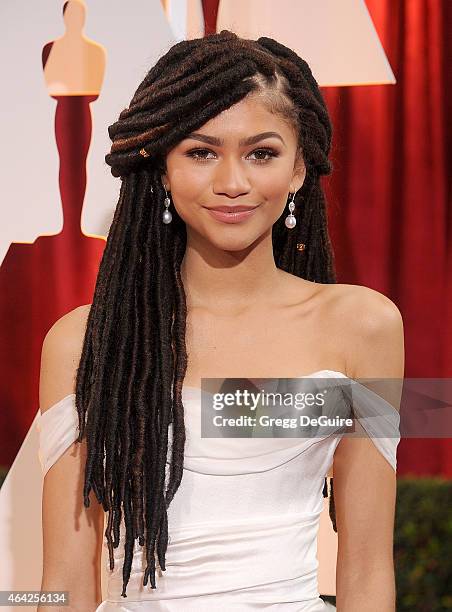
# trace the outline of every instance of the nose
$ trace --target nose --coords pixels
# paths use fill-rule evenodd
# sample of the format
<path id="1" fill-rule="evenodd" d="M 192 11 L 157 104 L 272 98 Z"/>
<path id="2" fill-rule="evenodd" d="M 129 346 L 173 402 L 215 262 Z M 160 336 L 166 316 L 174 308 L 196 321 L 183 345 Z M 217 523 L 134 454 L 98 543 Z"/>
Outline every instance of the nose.
<path id="1" fill-rule="evenodd" d="M 242 167 L 241 161 L 236 159 L 231 155 L 224 158 L 217 164 L 213 184 L 213 189 L 215 194 L 226 195 L 232 198 L 248 193 L 251 188 L 247 175 L 246 168 Z"/>

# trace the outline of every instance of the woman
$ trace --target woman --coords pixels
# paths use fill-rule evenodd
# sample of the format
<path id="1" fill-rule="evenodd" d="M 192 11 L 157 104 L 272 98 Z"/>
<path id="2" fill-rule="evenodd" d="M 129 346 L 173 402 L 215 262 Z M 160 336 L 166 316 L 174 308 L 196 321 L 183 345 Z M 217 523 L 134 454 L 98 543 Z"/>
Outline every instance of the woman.
<path id="1" fill-rule="evenodd" d="M 43 589 L 65 589 L 73 593 L 74 610 L 94 610 L 100 601 L 99 563 L 104 511 L 109 513 L 105 532 L 109 555 L 108 597 L 99 610 L 258 610 L 319 611 L 329 607 L 318 596 L 315 544 L 325 479 L 334 458 L 335 505 L 338 535 L 337 610 L 371 610 L 394 611 L 394 576 L 392 542 L 395 496 L 395 438 L 385 450 L 382 441 L 326 436 L 272 452 L 271 441 L 242 440 L 239 455 L 228 455 L 227 440 L 202 441 L 194 432 L 199 420 L 201 378 L 234 377 L 401 377 L 403 373 L 403 330 L 399 310 L 386 296 L 364 287 L 336 284 L 320 176 L 330 172 L 331 125 L 323 98 L 306 62 L 270 37 L 251 41 L 224 30 L 219 34 L 175 44 L 151 69 L 109 133 L 113 143 L 106 160 L 114 176 L 121 177 L 120 195 L 101 264 L 92 304 L 75 309 L 52 326 L 43 344 L 40 392 L 43 463 L 46 472 L 43 505 L 44 560 Z M 58 445 L 48 442 L 58 429 Z M 102 506 L 88 498 L 91 490 Z"/>

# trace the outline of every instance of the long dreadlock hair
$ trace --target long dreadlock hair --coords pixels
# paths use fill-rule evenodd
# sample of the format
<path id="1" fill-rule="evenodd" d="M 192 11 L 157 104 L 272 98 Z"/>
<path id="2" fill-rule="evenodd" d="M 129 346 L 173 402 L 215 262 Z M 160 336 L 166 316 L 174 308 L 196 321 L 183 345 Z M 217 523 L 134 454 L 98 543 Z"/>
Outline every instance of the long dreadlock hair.
<path id="1" fill-rule="evenodd" d="M 322 95 L 307 63 L 288 48 L 269 37 L 261 37 L 257 41 L 244 39 L 225 29 L 221 33 L 177 43 L 150 69 L 129 103 L 109 129 L 112 146 L 105 159 L 113 175 L 121 180 L 119 198 L 99 269 L 76 379 L 76 404 L 79 420 L 79 443 L 86 434 L 87 446 L 84 487 L 84 506 L 89 507 L 91 489 L 108 514 L 106 533 L 111 570 L 114 566 L 113 548 L 119 546 L 121 521 L 123 516 L 125 531 L 122 596 L 126 597 L 126 589 L 130 576 L 135 540 L 145 547 L 147 565 L 142 582 L 155 588 L 155 550 L 161 570 L 165 570 L 165 557 L 168 541 L 168 508 L 180 484 L 183 473 L 185 434 L 182 388 L 187 365 L 185 338 L 187 309 L 180 269 L 186 246 L 186 227 L 174 209 L 172 224 L 162 224 L 164 191 L 161 179 L 165 168 L 165 154 L 188 134 L 251 93 L 260 96 L 270 109 L 295 127 L 306 170 L 305 182 L 296 195 L 297 226 L 288 232 L 282 215 L 273 226 L 272 240 L 275 263 L 281 269 L 308 280 L 324 283 L 336 283 L 332 250 L 327 228 L 326 205 L 319 177 L 332 172 L 329 159 L 332 127 Z M 172 424 L 171 453 L 168 452 L 168 425 Z M 301 252 L 295 248 L 300 241 L 308 247 Z M 335 529 L 334 508 L 330 504 L 330 514 Z M 322 495 L 327 496 L 327 478 Z"/>

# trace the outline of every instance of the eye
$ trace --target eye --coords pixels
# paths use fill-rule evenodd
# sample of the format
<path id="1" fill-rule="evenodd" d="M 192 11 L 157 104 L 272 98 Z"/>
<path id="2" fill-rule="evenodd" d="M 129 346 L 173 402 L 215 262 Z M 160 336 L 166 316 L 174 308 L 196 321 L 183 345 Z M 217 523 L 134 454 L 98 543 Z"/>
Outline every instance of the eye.
<path id="1" fill-rule="evenodd" d="M 263 155 L 268 157 L 264 158 L 260 157 L 254 160 L 256 163 L 260 164 L 269 162 L 271 158 L 278 157 L 279 153 L 273 149 L 267 148 L 261 148 L 253 151 L 250 155 L 254 155 L 256 154 Z M 186 152 L 185 155 L 198 161 L 208 161 L 208 158 L 203 155 L 207 153 L 215 153 L 207 149 L 201 149 L 192 149 Z"/>
<path id="2" fill-rule="evenodd" d="M 254 151 L 253 150 L 253 154 L 260 153 L 258 154 L 268 155 L 269 157 L 265 159 L 259 158 L 256 161 L 259 163 L 264 163 L 269 162 L 271 158 L 276 157 L 279 155 L 275 150 L 266 148 L 267 149 L 258 149 Z"/>
<path id="3" fill-rule="evenodd" d="M 194 149 L 187 151 L 185 155 L 194 159 L 202 161 L 206 160 L 206 158 L 202 156 L 203 153 L 207 153 L 212 152 L 206 149 Z"/>

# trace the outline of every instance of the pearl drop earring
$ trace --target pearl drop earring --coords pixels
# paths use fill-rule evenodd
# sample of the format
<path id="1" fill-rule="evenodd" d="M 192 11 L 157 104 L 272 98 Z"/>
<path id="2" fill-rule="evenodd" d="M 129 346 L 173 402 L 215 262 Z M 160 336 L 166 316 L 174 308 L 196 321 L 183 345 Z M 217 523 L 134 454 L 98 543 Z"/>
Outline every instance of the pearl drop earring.
<path id="1" fill-rule="evenodd" d="M 166 195 L 164 202 L 165 208 L 164 212 L 163 213 L 163 224 L 167 224 L 171 223 L 172 219 L 172 215 L 170 211 L 168 209 L 170 205 L 171 202 L 165 187 L 164 187 Z"/>
<path id="2" fill-rule="evenodd" d="M 285 220 L 285 224 L 288 229 L 293 229 L 296 225 L 296 219 L 293 213 L 295 206 L 294 200 L 295 196 L 295 191 L 292 195 L 292 200 L 289 202 L 288 207 L 290 212 L 288 216 L 287 216 Z"/>

